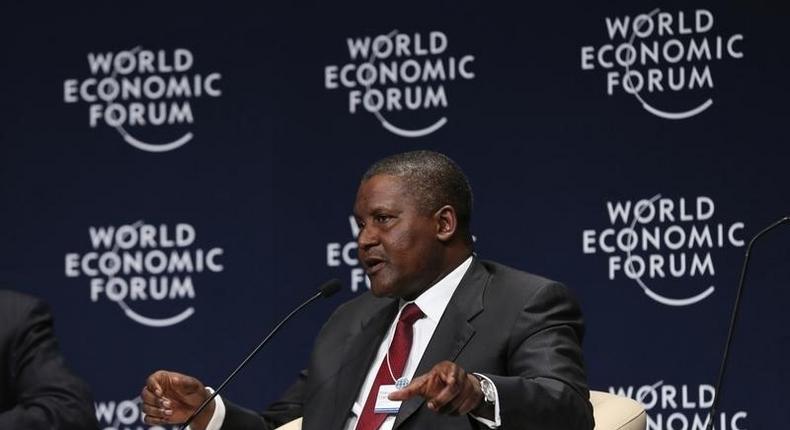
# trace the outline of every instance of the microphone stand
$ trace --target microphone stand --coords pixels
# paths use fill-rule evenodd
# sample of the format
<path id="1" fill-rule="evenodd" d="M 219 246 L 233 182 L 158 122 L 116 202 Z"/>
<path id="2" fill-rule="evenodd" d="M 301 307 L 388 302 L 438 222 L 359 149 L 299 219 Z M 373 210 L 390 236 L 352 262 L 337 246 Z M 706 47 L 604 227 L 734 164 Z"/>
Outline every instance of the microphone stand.
<path id="1" fill-rule="evenodd" d="M 331 280 L 320 287 L 319 291 L 292 311 L 277 324 L 274 328 L 236 368 L 218 387 L 189 417 L 179 429 L 184 430 L 188 427 L 198 414 L 204 410 L 207 406 L 235 376 L 260 350 L 292 316 L 311 303 L 321 297 L 329 297 L 340 289 L 340 282 L 336 280 Z"/>
<path id="2" fill-rule="evenodd" d="M 751 239 L 747 247 L 741 272 L 739 283 L 733 308 L 721 364 L 714 393 L 714 401 L 711 409 L 709 413 L 709 420 L 706 429 L 709 430 L 713 428 L 713 423 L 720 399 L 720 391 L 726 371 L 726 367 L 739 311 L 740 303 L 742 296 L 744 283 L 750 259 L 752 247 L 757 240 L 769 232 L 782 225 L 790 223 L 790 216 L 786 216 L 775 222 L 762 230 Z"/>

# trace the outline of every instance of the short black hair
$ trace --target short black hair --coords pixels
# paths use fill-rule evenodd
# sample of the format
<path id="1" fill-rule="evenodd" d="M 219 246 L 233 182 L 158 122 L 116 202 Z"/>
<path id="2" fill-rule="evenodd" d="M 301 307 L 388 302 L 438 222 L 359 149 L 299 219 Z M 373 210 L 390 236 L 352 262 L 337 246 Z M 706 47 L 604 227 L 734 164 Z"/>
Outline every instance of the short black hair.
<path id="1" fill-rule="evenodd" d="M 470 227 L 473 199 L 471 187 L 466 176 L 458 165 L 446 155 L 437 152 L 425 150 L 419 150 L 391 155 L 374 163 L 363 175 L 362 183 L 376 175 L 390 175 L 404 179 L 409 190 L 417 200 L 420 209 L 427 213 L 432 213 L 445 205 L 449 205 L 454 208 L 458 219 L 458 229 L 468 243 L 472 242 Z"/>

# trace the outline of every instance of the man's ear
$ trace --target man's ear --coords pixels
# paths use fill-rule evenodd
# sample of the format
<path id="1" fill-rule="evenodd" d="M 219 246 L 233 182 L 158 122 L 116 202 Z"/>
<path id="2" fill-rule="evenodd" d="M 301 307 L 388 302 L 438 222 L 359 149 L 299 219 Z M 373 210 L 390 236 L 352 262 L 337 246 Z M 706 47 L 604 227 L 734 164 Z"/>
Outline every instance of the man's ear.
<path id="1" fill-rule="evenodd" d="M 436 222 L 437 230 L 437 238 L 443 242 L 447 242 L 451 240 L 455 234 L 458 226 L 456 210 L 450 205 L 445 205 L 437 210 L 434 214 L 434 218 Z"/>

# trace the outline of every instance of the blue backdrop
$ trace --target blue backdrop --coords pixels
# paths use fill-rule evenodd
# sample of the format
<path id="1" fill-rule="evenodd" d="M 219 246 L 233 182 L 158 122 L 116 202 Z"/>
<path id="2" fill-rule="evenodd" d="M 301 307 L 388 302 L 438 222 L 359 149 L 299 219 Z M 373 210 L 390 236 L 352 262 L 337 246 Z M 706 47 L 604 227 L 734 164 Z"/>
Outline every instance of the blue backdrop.
<path id="1" fill-rule="evenodd" d="M 190 2 L 54 5 L 8 2 L 1 6 L 0 107 L 0 281 L 5 287 L 36 294 L 53 304 L 59 338 L 70 365 L 92 385 L 102 428 L 143 429 L 135 399 L 150 371 L 175 368 L 216 386 L 269 328 L 327 278 L 339 277 L 346 285 L 340 295 L 296 318 L 226 392 L 229 399 L 260 409 L 282 392 L 306 361 L 314 334 L 335 306 L 367 289 L 355 255 L 351 208 L 360 175 L 371 162 L 395 152 L 428 148 L 448 154 L 466 170 L 476 195 L 473 227 L 478 255 L 565 282 L 581 300 L 588 328 L 584 346 L 591 388 L 637 397 L 649 409 L 651 429 L 698 429 L 709 403 L 746 241 L 764 226 L 788 213 L 788 107 L 787 5 L 779 0 L 718 2 L 697 1 L 482 3 L 472 2 L 423 2 L 231 6 Z M 777 231 L 756 248 L 717 429 L 774 428 L 790 419 L 786 394 L 788 341 L 783 317 L 788 297 L 790 231 Z"/>

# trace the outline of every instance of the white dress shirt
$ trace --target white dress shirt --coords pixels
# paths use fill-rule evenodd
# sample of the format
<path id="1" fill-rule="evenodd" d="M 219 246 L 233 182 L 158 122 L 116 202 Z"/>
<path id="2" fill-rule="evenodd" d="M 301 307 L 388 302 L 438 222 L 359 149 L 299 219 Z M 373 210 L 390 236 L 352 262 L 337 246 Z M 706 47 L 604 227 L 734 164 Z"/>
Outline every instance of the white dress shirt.
<path id="1" fill-rule="evenodd" d="M 434 332 L 452 296 L 464 275 L 472 264 L 471 256 L 438 282 L 420 295 L 414 302 L 426 316 L 413 323 L 413 339 L 411 349 L 402 376 L 411 380 Z M 400 308 L 378 350 L 351 410 L 344 429 L 349 430 L 355 430 L 358 418 L 361 413 L 380 366 L 385 358 L 394 334 L 396 324 L 400 316 L 400 311 L 409 302 L 401 301 Z M 217 395 L 215 410 L 206 430 L 219 430 L 224 420 L 225 410 L 221 397 Z M 495 417 L 494 421 L 472 415 L 475 419 L 493 429 L 498 428 L 501 424 L 499 412 L 498 394 L 495 403 Z M 396 415 L 392 414 L 387 417 L 379 430 L 392 430 Z"/>

